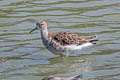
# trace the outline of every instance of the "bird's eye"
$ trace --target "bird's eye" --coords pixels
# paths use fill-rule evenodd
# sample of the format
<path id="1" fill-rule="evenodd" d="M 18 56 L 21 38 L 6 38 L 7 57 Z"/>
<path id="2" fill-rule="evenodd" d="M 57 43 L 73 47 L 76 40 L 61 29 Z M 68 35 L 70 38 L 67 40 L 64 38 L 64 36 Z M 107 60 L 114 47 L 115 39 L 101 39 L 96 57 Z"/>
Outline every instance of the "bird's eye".
<path id="1" fill-rule="evenodd" d="M 43 25 L 42 23 L 41 25 Z"/>

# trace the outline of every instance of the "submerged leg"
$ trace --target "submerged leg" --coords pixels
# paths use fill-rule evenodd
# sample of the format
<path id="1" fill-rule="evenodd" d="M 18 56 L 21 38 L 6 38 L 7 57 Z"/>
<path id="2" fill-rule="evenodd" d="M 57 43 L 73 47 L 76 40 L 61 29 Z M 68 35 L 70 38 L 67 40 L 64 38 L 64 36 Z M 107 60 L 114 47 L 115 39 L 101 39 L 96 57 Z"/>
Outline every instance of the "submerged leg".
<path id="1" fill-rule="evenodd" d="M 66 56 L 68 57 L 70 54 L 70 50 L 68 48 L 66 51 Z"/>

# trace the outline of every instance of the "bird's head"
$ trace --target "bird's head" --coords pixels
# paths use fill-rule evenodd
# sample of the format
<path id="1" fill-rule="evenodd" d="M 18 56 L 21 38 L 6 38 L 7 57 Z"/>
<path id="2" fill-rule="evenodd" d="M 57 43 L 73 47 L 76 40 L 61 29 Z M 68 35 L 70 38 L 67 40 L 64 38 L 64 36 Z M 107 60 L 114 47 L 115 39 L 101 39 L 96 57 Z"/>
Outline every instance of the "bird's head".
<path id="1" fill-rule="evenodd" d="M 43 30 L 47 28 L 47 23 L 45 21 L 41 20 L 37 22 L 36 23 L 36 27 L 29 32 L 30 33 L 38 29 L 38 30 L 42 29 Z"/>

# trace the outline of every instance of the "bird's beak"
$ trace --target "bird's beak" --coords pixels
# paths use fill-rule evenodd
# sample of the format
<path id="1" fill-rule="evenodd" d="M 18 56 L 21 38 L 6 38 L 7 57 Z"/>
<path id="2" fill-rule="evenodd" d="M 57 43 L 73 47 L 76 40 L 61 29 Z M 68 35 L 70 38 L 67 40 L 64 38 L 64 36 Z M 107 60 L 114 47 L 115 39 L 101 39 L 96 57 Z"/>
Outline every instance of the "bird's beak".
<path id="1" fill-rule="evenodd" d="M 36 27 L 29 32 L 30 33 L 31 33 L 39 28 Z"/>

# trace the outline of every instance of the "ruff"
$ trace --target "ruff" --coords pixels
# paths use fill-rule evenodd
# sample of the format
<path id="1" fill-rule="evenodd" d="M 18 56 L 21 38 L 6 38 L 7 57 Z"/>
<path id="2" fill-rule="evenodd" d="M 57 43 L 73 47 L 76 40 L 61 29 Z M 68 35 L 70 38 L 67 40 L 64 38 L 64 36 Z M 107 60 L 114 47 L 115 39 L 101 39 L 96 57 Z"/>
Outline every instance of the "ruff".
<path id="1" fill-rule="evenodd" d="M 36 27 L 32 30 L 31 29 L 30 33 L 37 29 L 40 30 L 41 34 L 42 41 L 45 47 L 50 51 L 55 54 L 61 55 L 61 53 L 62 55 L 64 51 L 65 52 L 69 53 L 74 51 L 79 50 L 86 47 L 91 46 L 94 44 L 96 44 L 95 42 L 99 40 L 95 40 L 96 36 L 83 37 L 78 35 L 79 34 L 75 34 L 70 32 L 62 32 L 52 33 L 48 32 L 47 25 L 48 24 L 44 21 L 39 21 L 36 23 Z"/>

